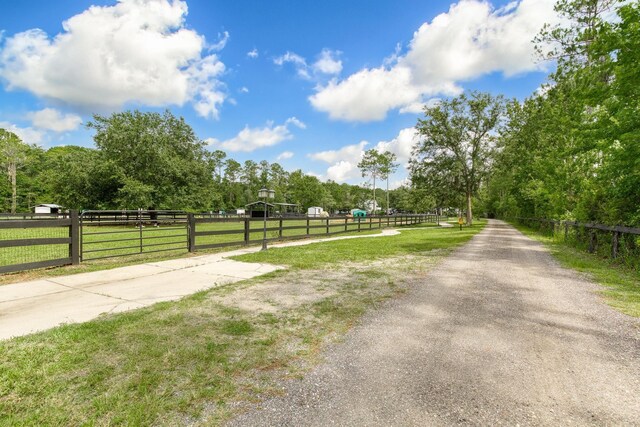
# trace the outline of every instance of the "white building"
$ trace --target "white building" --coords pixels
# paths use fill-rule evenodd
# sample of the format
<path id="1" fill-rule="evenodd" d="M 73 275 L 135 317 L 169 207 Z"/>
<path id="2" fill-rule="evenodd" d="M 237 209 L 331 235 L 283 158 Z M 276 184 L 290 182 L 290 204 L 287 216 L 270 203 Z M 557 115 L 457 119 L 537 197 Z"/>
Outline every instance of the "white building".
<path id="1" fill-rule="evenodd" d="M 312 217 L 321 217 L 323 212 L 323 208 L 321 207 L 312 207 L 308 208 L 307 216 Z"/>
<path id="2" fill-rule="evenodd" d="M 60 213 L 61 209 L 62 211 L 62 206 L 55 204 L 40 204 L 34 207 L 34 213 L 38 213 L 55 214 Z"/>
<path id="3" fill-rule="evenodd" d="M 380 208 L 376 201 L 372 200 L 368 200 L 364 202 L 364 204 L 365 210 L 369 213 L 373 213 L 377 212 Z"/>

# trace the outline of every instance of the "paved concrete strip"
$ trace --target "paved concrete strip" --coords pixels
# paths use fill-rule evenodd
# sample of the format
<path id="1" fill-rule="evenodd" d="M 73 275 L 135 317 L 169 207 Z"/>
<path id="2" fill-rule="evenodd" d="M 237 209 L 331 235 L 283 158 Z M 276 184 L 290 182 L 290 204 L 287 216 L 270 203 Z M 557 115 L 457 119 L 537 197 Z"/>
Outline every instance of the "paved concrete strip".
<path id="1" fill-rule="evenodd" d="M 284 267 L 265 264 L 247 263 L 226 259 L 231 256 L 260 251 L 260 247 L 250 247 L 229 252 L 163 261 L 99 271 L 0 286 L 0 340 L 48 329 L 64 323 L 74 323 L 88 321 L 102 314 L 118 312 L 139 308 L 163 301 L 175 300 L 202 290 L 255 277 Z M 385 229 L 379 234 L 356 236 L 341 236 L 329 238 L 285 242 L 269 245 L 275 247 L 298 246 L 321 242 L 357 238 L 383 237 L 399 234 L 397 230 Z"/>
<path id="2" fill-rule="evenodd" d="M 331 347 L 325 354 L 325 362 L 301 379 L 284 382 L 284 396 L 267 400 L 258 407 L 231 421 L 231 426 L 404 426 L 455 425 L 638 425 L 640 418 L 640 321 L 621 314 L 606 306 L 596 291 L 601 288 L 571 271 L 561 268 L 543 247 L 501 221 L 491 221 L 486 229 L 429 273 L 425 279 L 418 279 L 406 294 L 365 316 L 342 342 Z"/>

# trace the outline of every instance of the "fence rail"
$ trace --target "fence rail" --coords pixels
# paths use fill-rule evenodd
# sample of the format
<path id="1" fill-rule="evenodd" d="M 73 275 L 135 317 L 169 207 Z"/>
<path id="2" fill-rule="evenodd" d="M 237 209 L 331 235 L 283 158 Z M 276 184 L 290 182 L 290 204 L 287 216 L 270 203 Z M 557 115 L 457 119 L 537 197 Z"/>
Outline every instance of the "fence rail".
<path id="1" fill-rule="evenodd" d="M 517 221 L 522 224 L 551 234 L 555 237 L 562 238 L 565 242 L 572 243 L 577 246 L 586 248 L 589 253 L 598 253 L 614 259 L 621 258 L 633 259 L 637 261 L 640 257 L 640 248 L 639 244 L 640 228 L 621 226 L 613 226 L 590 223 L 582 223 L 574 221 L 557 220 L 534 218 L 525 218 L 517 217 Z"/>
<path id="2" fill-rule="evenodd" d="M 188 214 L 182 211 L 166 211 L 118 210 L 107 211 L 87 210 L 80 215 L 80 245 L 81 261 L 90 261 L 125 256 L 171 251 L 186 251 L 188 238 L 187 222 Z"/>
<path id="3" fill-rule="evenodd" d="M 219 216 L 206 213 L 194 214 L 178 211 L 90 211 L 79 213 L 71 211 L 67 216 L 54 214 L 15 214 L 0 216 L 0 230 L 6 230 L 0 238 L 0 273 L 5 273 L 120 257 L 171 251 L 178 252 L 195 252 L 214 248 L 258 244 L 264 240 L 270 242 L 376 229 L 424 223 L 439 223 L 438 215 L 410 215 L 372 216 L 361 218 L 338 216 L 324 218 L 312 217 L 270 217 L 266 219 L 232 216 Z"/>

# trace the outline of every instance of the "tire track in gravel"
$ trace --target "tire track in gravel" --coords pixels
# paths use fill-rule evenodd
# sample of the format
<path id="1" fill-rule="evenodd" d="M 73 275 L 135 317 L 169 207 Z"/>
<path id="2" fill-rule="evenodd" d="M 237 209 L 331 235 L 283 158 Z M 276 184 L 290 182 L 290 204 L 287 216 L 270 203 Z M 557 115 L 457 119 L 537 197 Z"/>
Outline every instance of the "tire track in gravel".
<path id="1" fill-rule="evenodd" d="M 596 291 L 601 288 L 576 274 L 559 266 L 542 246 L 501 221 L 491 220 L 484 230 L 411 287 L 407 293 L 366 316 L 347 335 L 344 341 L 327 349 L 324 362 L 301 379 L 284 382 L 284 396 L 263 401 L 259 406 L 230 421 L 228 425 L 275 426 L 412 426 L 460 424 L 479 425 L 638 425 L 640 418 L 640 321 L 621 314 L 606 306 Z"/>

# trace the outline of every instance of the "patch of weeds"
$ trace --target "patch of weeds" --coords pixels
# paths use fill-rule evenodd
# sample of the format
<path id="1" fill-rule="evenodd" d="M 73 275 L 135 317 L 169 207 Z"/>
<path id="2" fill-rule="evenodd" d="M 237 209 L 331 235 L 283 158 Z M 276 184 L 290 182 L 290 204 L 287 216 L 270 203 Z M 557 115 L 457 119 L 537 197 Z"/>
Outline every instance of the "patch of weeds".
<path id="1" fill-rule="evenodd" d="M 372 269 L 373 270 L 366 270 L 356 271 L 356 275 L 371 279 L 375 279 L 385 277 L 389 275 L 386 272 Z"/>
<path id="2" fill-rule="evenodd" d="M 265 324 L 270 325 L 274 325 L 278 323 L 280 321 L 277 316 L 272 313 L 262 313 L 260 316 L 261 321 Z"/>
<path id="3" fill-rule="evenodd" d="M 252 332 L 254 328 L 248 321 L 243 319 L 244 320 L 225 320 L 221 323 L 220 327 L 220 331 L 225 334 L 229 335 L 238 336 L 248 335 Z"/>

